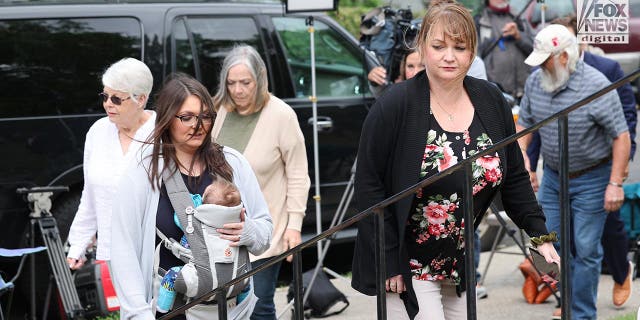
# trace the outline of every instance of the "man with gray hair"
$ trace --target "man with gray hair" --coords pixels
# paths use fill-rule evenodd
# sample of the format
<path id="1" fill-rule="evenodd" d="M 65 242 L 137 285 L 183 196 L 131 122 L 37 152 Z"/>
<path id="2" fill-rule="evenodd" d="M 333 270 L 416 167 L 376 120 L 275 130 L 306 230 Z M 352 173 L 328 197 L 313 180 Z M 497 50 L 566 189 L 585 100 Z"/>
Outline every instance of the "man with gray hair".
<path id="1" fill-rule="evenodd" d="M 601 240 L 607 212 L 618 210 L 622 204 L 624 197 L 622 186 L 630 148 L 630 137 L 619 98 L 615 91 L 611 91 L 570 114 L 568 119 L 569 149 L 569 187 L 572 251 L 570 255 L 572 276 L 570 285 L 572 289 L 571 308 L 574 319 L 596 319 L 596 297 L 603 252 Z M 553 24 L 541 30 L 535 38 L 533 51 L 525 61 L 528 65 L 541 67 L 530 75 L 526 82 L 517 127 L 520 131 L 591 95 L 610 84 L 605 76 L 579 59 L 578 46 L 575 36 L 564 26 Z M 542 153 L 544 160 L 544 172 L 538 195 L 547 220 L 546 224 L 549 231 L 560 233 L 560 179 L 559 175 L 560 157 L 558 134 L 558 125 L 555 121 L 539 130 L 542 140 Z M 531 138 L 528 134 L 519 140 L 524 158 Z M 560 313 L 559 309 L 554 312 L 554 317 L 559 319 Z"/>

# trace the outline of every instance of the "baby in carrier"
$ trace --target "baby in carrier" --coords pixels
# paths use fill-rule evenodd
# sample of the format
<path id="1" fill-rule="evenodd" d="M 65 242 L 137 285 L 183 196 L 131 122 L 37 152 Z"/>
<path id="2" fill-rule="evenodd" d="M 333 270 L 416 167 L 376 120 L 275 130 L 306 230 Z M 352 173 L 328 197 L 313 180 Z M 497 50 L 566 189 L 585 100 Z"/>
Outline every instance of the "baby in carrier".
<path id="1" fill-rule="evenodd" d="M 238 213 L 238 222 L 240 210 L 236 210 L 237 207 L 241 205 L 241 197 L 239 191 L 235 185 L 228 180 L 218 177 L 214 182 L 205 188 L 202 196 L 195 194 L 192 195 L 192 200 L 196 209 L 204 216 L 206 220 L 214 220 L 216 219 L 215 215 L 220 213 L 216 211 L 222 210 L 232 214 L 237 211 Z M 186 235 L 182 236 L 180 243 L 182 246 L 188 249 L 190 248 Z M 174 223 L 184 231 L 178 219 L 178 215 L 174 212 Z M 200 206 L 208 204 L 232 208 L 230 210 L 222 209 L 218 207 Z"/>
<path id="2" fill-rule="evenodd" d="M 218 176 L 215 181 L 205 188 L 202 196 L 195 194 L 191 196 L 195 208 L 193 216 L 199 223 L 202 230 L 203 239 L 209 259 L 214 265 L 210 265 L 206 274 L 212 278 L 203 282 L 210 283 L 206 288 L 200 288 L 202 281 L 198 278 L 203 274 L 198 272 L 193 262 L 193 258 L 183 266 L 171 267 L 164 276 L 161 282 L 157 303 L 157 312 L 164 312 L 171 310 L 177 292 L 189 297 L 194 297 L 209 291 L 224 283 L 238 276 L 238 260 L 247 265 L 248 255 L 245 247 L 242 253 L 239 247 L 232 247 L 228 245 L 232 242 L 220 238 L 215 228 L 221 228 L 225 223 L 240 222 L 240 215 L 242 208 L 241 197 L 238 189 L 233 183 Z M 230 288 L 227 297 L 236 297 L 236 303 L 240 303 L 245 298 L 249 291 L 248 281 Z M 178 250 L 192 257 L 201 253 L 193 253 L 186 234 L 180 239 L 179 250 L 171 249 L 175 256 L 184 260 L 184 255 L 177 254 Z M 176 213 L 174 213 L 174 222 L 184 233 L 185 229 L 181 224 Z M 188 214 L 188 220 L 187 232 L 193 232 L 192 219 Z M 172 241 L 172 245 L 177 246 L 177 242 Z"/>

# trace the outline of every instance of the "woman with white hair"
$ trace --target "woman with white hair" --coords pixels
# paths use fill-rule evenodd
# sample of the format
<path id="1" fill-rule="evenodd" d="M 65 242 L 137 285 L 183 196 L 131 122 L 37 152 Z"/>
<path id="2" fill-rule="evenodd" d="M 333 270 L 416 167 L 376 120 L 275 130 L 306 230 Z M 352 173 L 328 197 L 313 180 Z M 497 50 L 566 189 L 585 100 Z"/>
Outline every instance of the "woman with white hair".
<path id="1" fill-rule="evenodd" d="M 291 107 L 268 92 L 267 72 L 264 62 L 255 49 L 245 44 L 234 48 L 225 59 L 221 70 L 219 86 L 214 98 L 214 104 L 217 114 L 212 133 L 213 138 L 220 144 L 238 150 L 246 157 L 257 177 L 261 190 L 268 205 L 273 223 L 273 230 L 271 246 L 266 252 L 258 256 L 251 256 L 253 269 L 261 265 L 271 258 L 301 243 L 301 227 L 305 212 L 310 183 L 304 138 L 295 113 Z M 250 319 L 276 319 L 273 297 L 281 263 L 277 263 L 254 276 L 255 294 L 259 299 Z"/>
<path id="2" fill-rule="evenodd" d="M 97 120 L 91 127 L 86 135 L 83 166 L 84 186 L 79 207 L 69 232 L 70 249 L 67 256 L 68 267 L 78 269 L 84 265 L 86 248 L 91 244 L 94 236 L 98 233 L 96 259 L 101 260 L 109 260 L 112 201 L 118 183 L 123 172 L 154 128 L 155 112 L 145 109 L 153 84 L 153 77 L 147 65 L 135 58 L 125 58 L 109 66 L 102 76 L 103 91 L 98 94 L 108 116 Z"/>

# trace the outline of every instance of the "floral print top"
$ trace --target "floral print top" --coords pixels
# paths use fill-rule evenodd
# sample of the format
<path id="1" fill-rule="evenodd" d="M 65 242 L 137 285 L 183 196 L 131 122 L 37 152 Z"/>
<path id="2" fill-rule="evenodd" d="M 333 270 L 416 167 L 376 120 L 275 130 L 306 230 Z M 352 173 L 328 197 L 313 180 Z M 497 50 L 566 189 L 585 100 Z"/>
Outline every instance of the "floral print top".
<path id="1" fill-rule="evenodd" d="M 405 234 L 405 241 L 410 259 L 410 268 L 414 279 L 432 281 L 450 279 L 459 287 L 464 273 L 464 226 L 462 204 L 464 171 L 458 171 L 417 192 L 410 213 Z M 426 178 L 446 169 L 493 144 L 476 114 L 468 130 L 462 133 L 445 132 L 432 117 L 433 128 L 428 131 L 426 144 L 420 172 L 420 179 Z M 491 189 L 498 187 L 502 180 L 502 169 L 498 153 L 478 159 L 472 164 L 473 180 L 474 212 L 481 210 L 480 206 L 491 196 Z"/>

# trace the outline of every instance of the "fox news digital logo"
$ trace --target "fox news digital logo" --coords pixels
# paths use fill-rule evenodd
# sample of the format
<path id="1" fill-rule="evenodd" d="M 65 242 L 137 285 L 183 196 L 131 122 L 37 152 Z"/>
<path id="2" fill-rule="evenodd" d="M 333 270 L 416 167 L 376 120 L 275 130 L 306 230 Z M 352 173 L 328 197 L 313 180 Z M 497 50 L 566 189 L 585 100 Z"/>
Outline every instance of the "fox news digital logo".
<path id="1" fill-rule="evenodd" d="M 612 43 L 627 44 L 629 41 L 629 4 L 628 0 L 577 0 L 577 37 L 578 43 L 592 43 L 596 44 L 605 43 Z"/>

